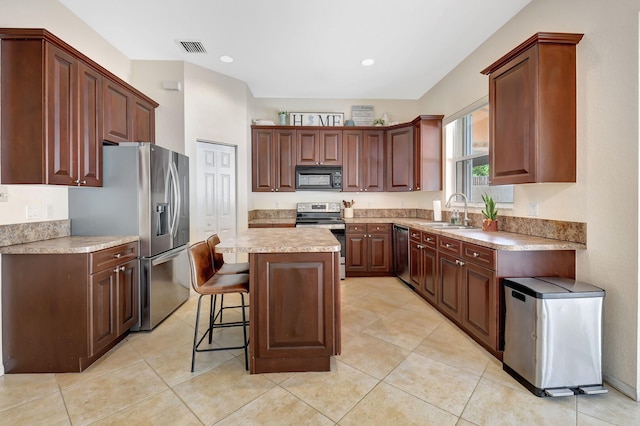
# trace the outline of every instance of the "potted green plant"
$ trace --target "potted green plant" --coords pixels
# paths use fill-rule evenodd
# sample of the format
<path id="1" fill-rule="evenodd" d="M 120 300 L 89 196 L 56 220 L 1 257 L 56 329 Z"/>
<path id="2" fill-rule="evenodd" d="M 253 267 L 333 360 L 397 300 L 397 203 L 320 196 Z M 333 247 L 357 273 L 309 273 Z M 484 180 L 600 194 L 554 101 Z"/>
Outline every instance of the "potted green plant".
<path id="1" fill-rule="evenodd" d="M 485 193 L 481 196 L 485 204 L 485 209 L 481 210 L 484 217 L 482 228 L 483 231 L 498 231 L 498 225 L 497 216 L 498 210 L 492 197 Z"/>
<path id="2" fill-rule="evenodd" d="M 376 118 L 375 120 L 374 118 L 373 125 L 376 126 L 384 126 L 385 124 L 385 123 L 384 119 L 380 118 Z"/>
<path id="3" fill-rule="evenodd" d="M 278 112 L 279 120 L 279 124 L 282 125 L 286 125 L 286 123 L 287 115 L 289 114 L 288 111 L 284 110 L 279 110 Z"/>

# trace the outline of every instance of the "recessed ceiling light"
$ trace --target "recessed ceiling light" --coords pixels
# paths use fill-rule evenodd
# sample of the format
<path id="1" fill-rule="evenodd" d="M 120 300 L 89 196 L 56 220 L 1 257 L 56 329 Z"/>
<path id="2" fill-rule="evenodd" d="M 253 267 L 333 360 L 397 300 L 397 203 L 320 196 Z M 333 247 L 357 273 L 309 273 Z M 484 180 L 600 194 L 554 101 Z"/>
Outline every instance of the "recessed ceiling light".
<path id="1" fill-rule="evenodd" d="M 372 59 L 365 59 L 360 63 L 364 66 L 369 66 L 373 65 L 375 61 Z"/>
<path id="2" fill-rule="evenodd" d="M 233 57 L 225 55 L 224 55 L 219 58 L 222 62 L 229 63 L 233 62 L 234 61 Z"/>

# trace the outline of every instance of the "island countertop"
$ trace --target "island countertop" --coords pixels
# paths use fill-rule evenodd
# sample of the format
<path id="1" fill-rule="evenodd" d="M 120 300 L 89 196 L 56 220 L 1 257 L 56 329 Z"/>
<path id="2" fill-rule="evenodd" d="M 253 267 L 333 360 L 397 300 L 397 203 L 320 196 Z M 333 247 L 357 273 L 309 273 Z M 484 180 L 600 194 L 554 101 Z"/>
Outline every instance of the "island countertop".
<path id="1" fill-rule="evenodd" d="M 0 247 L 0 253 L 5 254 L 61 254 L 84 253 L 89 253 L 140 240 L 138 236 L 69 236 L 33 242 Z"/>
<path id="2" fill-rule="evenodd" d="M 216 251 L 222 253 L 297 253 L 330 252 L 339 252 L 341 248 L 339 242 L 328 229 L 316 228 L 252 228 L 239 233 L 235 236 L 230 236 L 216 246 Z"/>

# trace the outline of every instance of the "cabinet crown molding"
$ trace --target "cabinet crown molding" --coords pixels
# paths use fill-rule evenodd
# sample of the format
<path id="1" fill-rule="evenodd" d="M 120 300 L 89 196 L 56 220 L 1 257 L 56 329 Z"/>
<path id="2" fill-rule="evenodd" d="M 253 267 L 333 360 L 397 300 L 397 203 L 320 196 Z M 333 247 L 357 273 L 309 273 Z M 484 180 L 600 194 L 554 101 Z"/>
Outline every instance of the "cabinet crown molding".
<path id="1" fill-rule="evenodd" d="M 538 32 L 529 38 L 505 55 L 483 70 L 482 69 L 481 74 L 488 75 L 504 65 L 512 59 L 526 50 L 536 44 L 571 44 L 575 45 L 578 44 L 584 35 L 579 33 L 566 33 L 544 32 Z"/>
<path id="2" fill-rule="evenodd" d="M 97 70 L 102 74 L 148 102 L 156 109 L 159 105 L 157 102 L 147 96 L 115 75 L 105 68 L 100 65 L 47 30 L 40 28 L 0 28 L 0 40 L 43 40 L 48 42 L 63 50 L 68 52 Z"/>

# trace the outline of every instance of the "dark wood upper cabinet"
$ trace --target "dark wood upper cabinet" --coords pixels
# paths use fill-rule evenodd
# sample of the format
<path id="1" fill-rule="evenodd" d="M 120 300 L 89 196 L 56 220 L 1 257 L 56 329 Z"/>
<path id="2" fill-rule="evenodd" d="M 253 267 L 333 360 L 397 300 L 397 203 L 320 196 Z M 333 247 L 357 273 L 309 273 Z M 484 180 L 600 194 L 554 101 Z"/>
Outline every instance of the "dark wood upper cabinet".
<path id="1" fill-rule="evenodd" d="M 343 157 L 343 192 L 359 192 L 384 191 L 384 131 L 378 130 L 344 130 L 342 135 Z"/>
<path id="2" fill-rule="evenodd" d="M 342 129 L 320 130 L 304 129 L 297 131 L 297 165 L 342 165 Z"/>
<path id="3" fill-rule="evenodd" d="M 414 184 L 414 159 L 414 148 L 413 125 L 409 124 L 396 128 L 387 131 L 386 170 L 386 191 L 392 192 L 405 191 L 412 191 L 415 189 Z"/>
<path id="4" fill-rule="evenodd" d="M 252 130 L 252 192 L 290 192 L 295 191 L 296 140 L 296 131 L 292 129 L 267 129 L 257 128 Z"/>
<path id="5" fill-rule="evenodd" d="M 490 163 L 490 184 L 495 185 L 541 182 L 576 182 L 576 46 L 582 38 L 583 34 L 547 33 L 537 33 L 481 72 L 489 77 L 490 139 L 489 153 Z"/>
<path id="6" fill-rule="evenodd" d="M 157 104 L 46 30 L 40 29 L 0 29 L 1 54 L 0 139 L 0 182 L 6 184 L 43 184 L 101 186 L 102 144 L 104 140 L 115 142 L 140 140 L 153 142 L 155 134 L 154 110 Z M 114 124 L 116 132 L 121 131 L 117 138 L 104 135 L 105 126 Z M 115 97 L 110 89 L 116 86 L 127 101 Z M 126 119 L 119 116 L 121 106 L 125 109 Z"/>
<path id="7" fill-rule="evenodd" d="M 412 121 L 414 128 L 414 155 L 413 174 L 414 190 L 433 191 L 437 191 L 442 190 L 442 123 L 443 115 L 421 115 Z"/>

